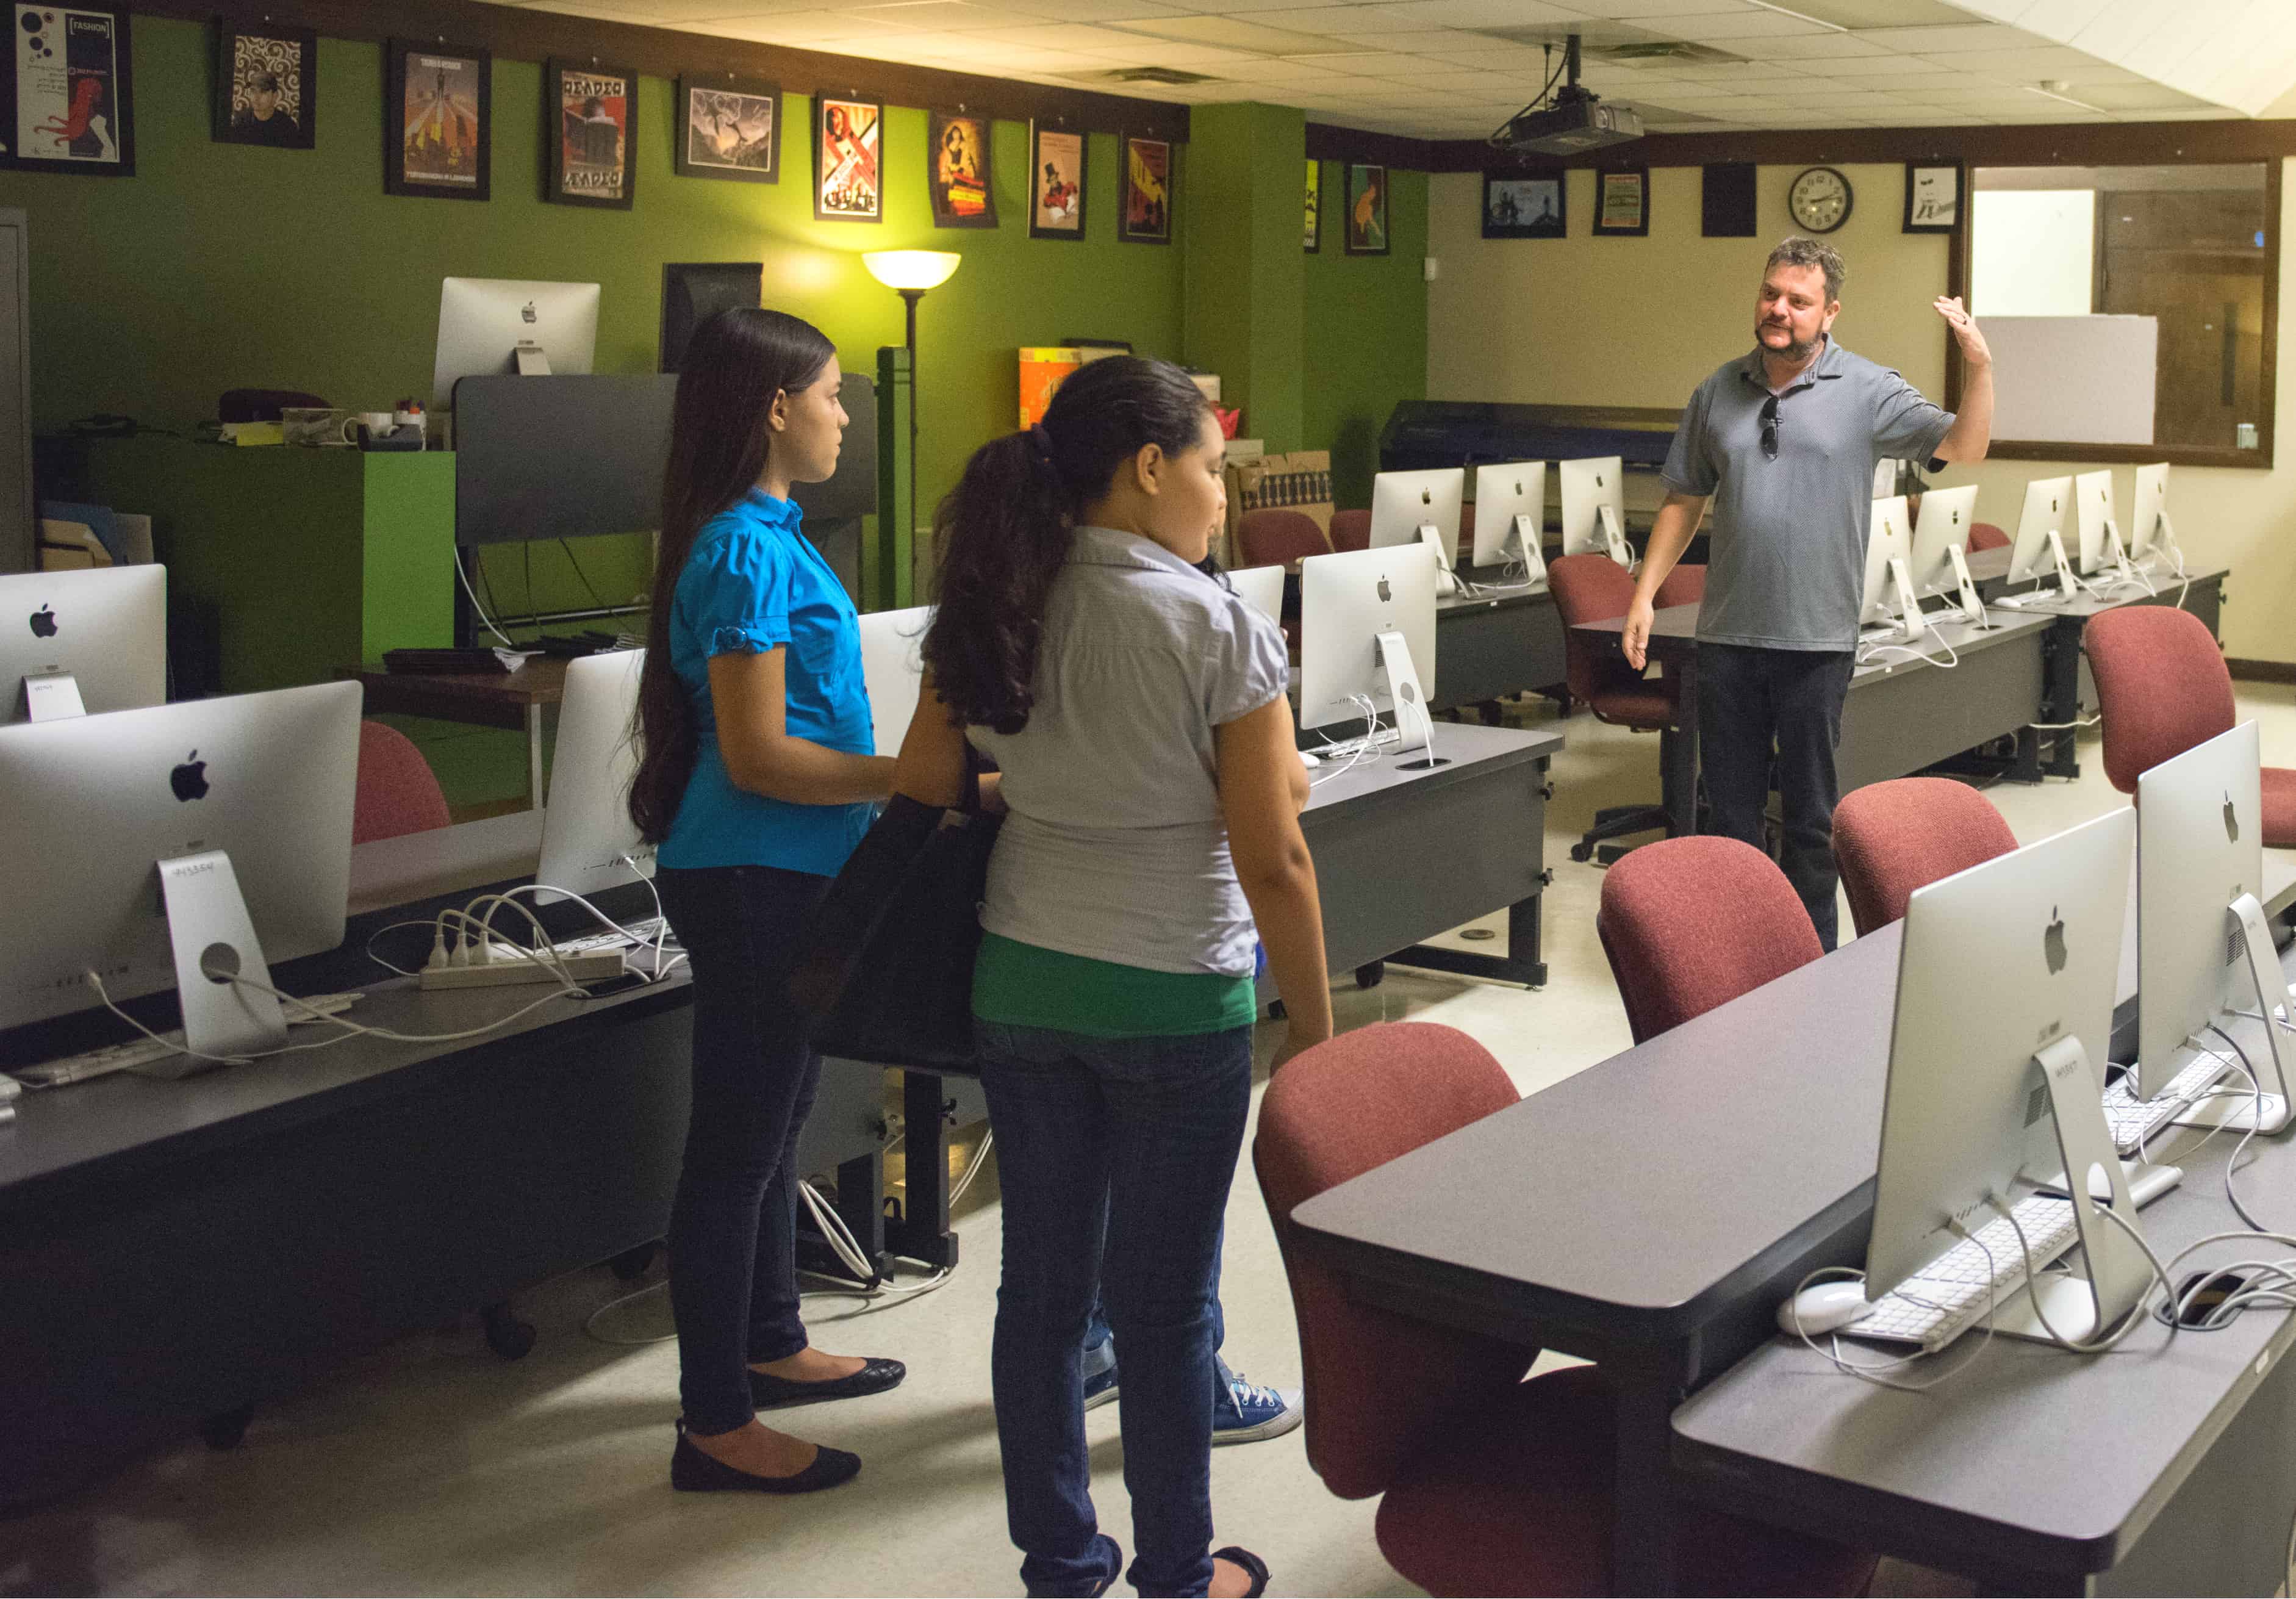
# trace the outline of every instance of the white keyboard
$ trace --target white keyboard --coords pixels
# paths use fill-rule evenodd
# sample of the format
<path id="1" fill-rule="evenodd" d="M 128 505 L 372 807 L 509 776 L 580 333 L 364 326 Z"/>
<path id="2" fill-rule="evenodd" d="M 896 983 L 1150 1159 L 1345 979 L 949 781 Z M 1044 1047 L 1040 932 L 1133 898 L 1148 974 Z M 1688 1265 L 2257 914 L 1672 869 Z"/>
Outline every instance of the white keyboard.
<path id="1" fill-rule="evenodd" d="M 2150 1101 L 2138 1101 L 2130 1091 L 2126 1075 L 2105 1089 L 2103 1103 L 2108 1126 L 2118 1152 L 2124 1156 L 2135 1154 L 2142 1143 L 2161 1129 L 2216 1083 L 2227 1069 L 2221 1061 L 2204 1053 L 2178 1072 L 2161 1093 Z"/>
<path id="2" fill-rule="evenodd" d="M 184 1037 L 179 1028 L 160 1033 L 163 1043 L 139 1036 L 126 1042 L 10 1070 L 9 1075 L 29 1088 L 48 1088 L 64 1086 L 117 1072 L 152 1065 L 177 1054 Z M 365 996 L 355 990 L 306 997 L 301 1003 L 329 1016 L 350 1008 Z M 283 1009 L 291 1027 L 316 1023 L 317 1020 L 288 1004 Z"/>
<path id="3" fill-rule="evenodd" d="M 1985 1319 L 1989 1307 L 2004 1308 L 2026 1283 L 2025 1252 L 2009 1219 L 1998 1216 L 1969 1239 L 1963 1240 L 1880 1300 L 1865 1316 L 1840 1329 L 1846 1335 L 1882 1341 L 1915 1344 L 1932 1353 Z M 2077 1226 L 2071 1203 L 2062 1199 L 2035 1194 L 2012 1207 L 2037 1269 L 2057 1259 L 2077 1242 Z"/>

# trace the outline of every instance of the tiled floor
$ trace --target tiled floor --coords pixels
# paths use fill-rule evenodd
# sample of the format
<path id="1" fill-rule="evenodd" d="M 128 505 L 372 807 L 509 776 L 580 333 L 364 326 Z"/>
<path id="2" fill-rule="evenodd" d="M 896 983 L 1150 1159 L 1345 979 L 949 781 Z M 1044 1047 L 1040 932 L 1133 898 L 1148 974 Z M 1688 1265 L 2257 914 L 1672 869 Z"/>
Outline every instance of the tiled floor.
<path id="1" fill-rule="evenodd" d="M 902 1357 L 911 1380 L 893 1394 L 795 1414 L 805 1435 L 861 1452 L 868 1465 L 853 1487 L 802 1501 L 673 1496 L 665 1480 L 676 1391 L 673 1346 L 613 1347 L 584 1336 L 584 1320 L 624 1289 L 601 1268 L 538 1288 L 521 1302 L 543 1335 L 527 1359 L 506 1365 L 488 1352 L 474 1324 L 404 1340 L 258 1415 L 240 1450 L 217 1455 L 190 1441 L 42 1510 L 0 1521 L 0 1593 L 953 1595 L 1018 1592 L 1016 1556 L 1005 1540 L 987 1357 L 997 1271 L 996 1196 L 992 1167 L 965 1201 L 964 1265 L 943 1290 L 848 1322 L 851 1300 L 816 1300 L 811 1324 L 822 1347 Z M 1655 740 L 1600 726 L 1583 714 L 1559 724 L 1569 742 L 1555 764 L 1547 850 L 1557 874 L 1546 906 L 1550 985 L 1539 994 L 1398 971 L 1377 990 L 1339 994 L 1341 1026 L 1411 1016 L 1450 1022 L 1482 1040 L 1529 1093 L 1627 1047 L 1628 1029 L 1591 925 L 1602 875 L 1565 853 L 1598 805 L 1628 802 L 1656 791 Z M 1371 1503 L 1341 1503 L 1314 1478 L 1299 1436 L 1215 1452 L 1213 1477 L 1220 1538 L 1252 1546 L 1271 1561 L 1279 1594 L 1410 1594 L 1374 1545 Z M 1292 1385 L 1300 1369 L 1288 1294 L 1266 1215 L 1246 1165 L 1231 1199 L 1225 1282 L 1231 1362 L 1256 1381 Z M 2079 781 L 1990 791 L 2014 830 L 2027 841 L 2125 802 L 2104 783 L 2092 739 Z M 1109 1406 L 1087 1417 L 1103 1523 L 1129 1546 L 1116 1412 Z M 2262 719 L 2266 761 L 2296 765 L 2296 690 L 2246 688 L 2241 711 Z M 632 1336 L 668 1330 L 659 1294 L 606 1317 L 604 1330 Z M 1893 1593 L 1955 1591 L 1929 1573 L 1892 1566 L 1883 1583 Z"/>

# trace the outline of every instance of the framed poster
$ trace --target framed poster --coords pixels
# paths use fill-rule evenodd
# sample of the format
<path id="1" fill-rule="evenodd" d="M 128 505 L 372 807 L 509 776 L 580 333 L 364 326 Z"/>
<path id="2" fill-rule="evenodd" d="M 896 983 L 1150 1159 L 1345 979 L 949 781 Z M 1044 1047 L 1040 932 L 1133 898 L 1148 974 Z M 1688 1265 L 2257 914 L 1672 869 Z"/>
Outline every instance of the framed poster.
<path id="1" fill-rule="evenodd" d="M 1487 239 L 1559 239 L 1566 236 L 1567 170 L 1541 174 L 1484 172 L 1481 236 Z"/>
<path id="2" fill-rule="evenodd" d="M 1595 212 L 1592 232 L 1598 236 L 1646 236 L 1649 231 L 1648 171 L 1646 165 L 1598 173 Z"/>
<path id="3" fill-rule="evenodd" d="M 486 201 L 489 197 L 491 126 L 490 55 L 483 49 L 393 39 L 386 43 L 385 190 L 393 195 Z"/>
<path id="4" fill-rule="evenodd" d="M 1345 254 L 1386 256 L 1389 252 L 1387 170 L 1383 165 L 1349 163 L 1347 168 L 1347 201 Z"/>
<path id="5" fill-rule="evenodd" d="M 934 226 L 946 228 L 994 228 L 997 224 L 992 178 L 992 121 L 987 116 L 931 110 L 928 114 L 928 187 Z"/>
<path id="6" fill-rule="evenodd" d="M 1306 160 L 1303 247 L 1305 253 L 1318 253 L 1320 249 L 1321 218 L 1321 162 L 1314 158 Z"/>
<path id="7" fill-rule="evenodd" d="M 681 77 L 677 83 L 678 108 L 674 168 L 678 175 L 760 183 L 778 183 L 780 176 L 781 92 L 777 85 L 726 75 L 702 80 Z"/>
<path id="8" fill-rule="evenodd" d="M 1709 163 L 1702 168 L 1702 237 L 1753 237 L 1757 230 L 1757 168 L 1753 162 Z"/>
<path id="9" fill-rule="evenodd" d="M 818 94 L 815 102 L 815 216 L 816 220 L 882 221 L 882 103 Z"/>
<path id="10" fill-rule="evenodd" d="M 635 173 L 633 131 L 636 125 L 638 83 L 635 70 L 592 62 L 586 65 L 554 58 L 546 61 L 544 73 L 545 144 L 547 154 L 544 197 L 546 201 L 604 209 L 631 209 L 634 200 Z"/>
<path id="11" fill-rule="evenodd" d="M 279 148 L 312 149 L 315 144 L 317 78 L 316 34 L 313 30 L 268 26 L 248 29 L 218 20 L 212 134 L 213 140 Z"/>
<path id="12" fill-rule="evenodd" d="M 1172 147 L 1168 141 L 1125 135 L 1122 140 L 1125 153 L 1123 197 L 1119 214 L 1120 241 L 1163 244 L 1170 243 L 1174 177 Z"/>
<path id="13" fill-rule="evenodd" d="M 1031 190 L 1029 234 L 1034 239 L 1081 240 L 1085 235 L 1087 136 L 1032 121 L 1030 158 Z"/>
<path id="14" fill-rule="evenodd" d="M 1961 193 L 1961 168 L 1956 164 L 1906 163 L 1906 206 L 1902 232 L 1907 234 L 1948 234 L 1958 226 Z"/>
<path id="15" fill-rule="evenodd" d="M 5 165 L 20 169 L 132 176 L 134 162 L 129 19 L 127 11 L 102 4 L 38 5 L 16 4 L 13 8 L 13 56 L 5 90 L 10 102 L 0 141 Z"/>

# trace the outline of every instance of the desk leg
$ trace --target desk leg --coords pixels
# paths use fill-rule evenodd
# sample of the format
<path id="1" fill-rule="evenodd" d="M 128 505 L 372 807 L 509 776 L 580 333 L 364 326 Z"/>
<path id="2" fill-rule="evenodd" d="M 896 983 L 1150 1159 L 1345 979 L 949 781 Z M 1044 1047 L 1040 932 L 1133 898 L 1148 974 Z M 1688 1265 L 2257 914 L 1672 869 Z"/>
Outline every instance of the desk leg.
<path id="1" fill-rule="evenodd" d="M 1672 1492 L 1668 1464 L 1671 1442 L 1671 1414 L 1679 1400 L 1679 1389 L 1653 1372 L 1619 1372 L 1623 1385 L 1618 1407 L 1617 1469 L 1612 1538 L 1613 1593 L 1622 1595 L 1670 1595 L 1680 1591 L 1675 1557 L 1679 1505 Z"/>
<path id="2" fill-rule="evenodd" d="M 2079 718 L 2079 686 L 2083 622 L 2078 618 L 2063 618 L 2053 626 L 2044 644 L 2044 721 L 2054 728 L 2048 734 L 2049 757 L 2040 768 L 2042 775 L 2070 779 L 2078 777 L 2077 731 L 2069 726 Z M 2021 767 L 2024 751 L 2021 739 Z"/>
<path id="3" fill-rule="evenodd" d="M 525 717 L 528 744 L 529 809 L 542 809 L 545 802 L 543 750 L 543 707 L 537 703 L 526 706 Z"/>
<path id="4" fill-rule="evenodd" d="M 1677 725 L 1660 731 L 1661 802 L 1669 816 L 1669 837 L 1693 836 L 1698 831 L 1697 798 L 1698 747 L 1696 658 L 1694 653 L 1685 658 L 1678 666 Z"/>
<path id="5" fill-rule="evenodd" d="M 903 1218 L 885 1226 L 885 1239 L 890 1252 L 939 1267 L 954 1267 L 958 1257 L 958 1236 L 951 1230 L 947 1129 L 951 1104 L 946 1098 L 942 1078 L 936 1073 L 904 1070 L 905 1197 Z"/>

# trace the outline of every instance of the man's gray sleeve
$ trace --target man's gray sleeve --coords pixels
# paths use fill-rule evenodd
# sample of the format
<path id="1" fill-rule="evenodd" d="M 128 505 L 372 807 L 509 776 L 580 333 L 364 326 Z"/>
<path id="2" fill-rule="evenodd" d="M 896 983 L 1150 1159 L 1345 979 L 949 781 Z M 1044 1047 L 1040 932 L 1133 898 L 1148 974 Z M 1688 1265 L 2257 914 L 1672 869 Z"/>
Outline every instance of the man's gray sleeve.
<path id="1" fill-rule="evenodd" d="M 1702 383 L 1685 409 L 1660 476 L 1669 492 L 1701 497 L 1710 496 L 1718 484 L 1718 474 L 1711 461 L 1707 435 L 1708 387 Z"/>
<path id="2" fill-rule="evenodd" d="M 1874 434 L 1876 457 L 1928 463 L 1931 471 L 1942 464 L 1935 460 L 1935 452 L 1954 424 L 1955 415 L 1934 405 L 1895 372 L 1883 373 L 1875 399 Z"/>

